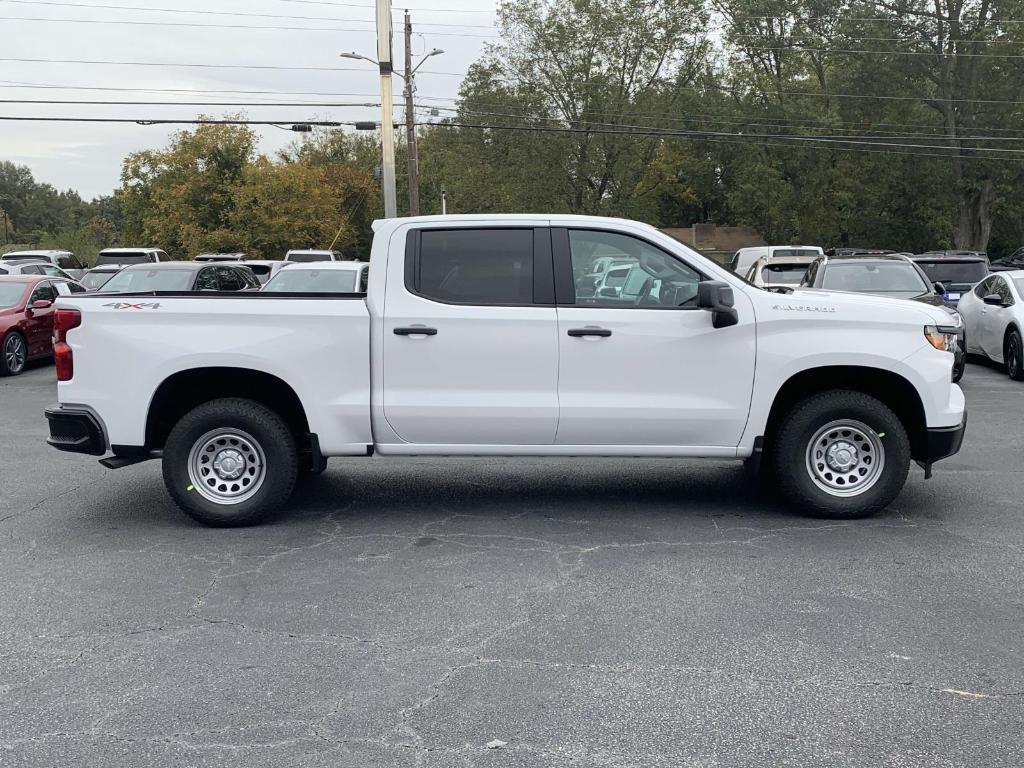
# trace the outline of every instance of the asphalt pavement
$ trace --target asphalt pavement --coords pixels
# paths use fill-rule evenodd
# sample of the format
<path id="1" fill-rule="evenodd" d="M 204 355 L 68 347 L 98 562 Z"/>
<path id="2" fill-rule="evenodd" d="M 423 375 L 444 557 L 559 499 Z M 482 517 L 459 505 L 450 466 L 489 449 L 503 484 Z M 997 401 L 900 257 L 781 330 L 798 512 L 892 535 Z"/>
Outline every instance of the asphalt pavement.
<path id="1" fill-rule="evenodd" d="M 1024 407 L 1024 387 L 992 368 L 971 364 L 965 382 L 971 420 L 962 454 L 939 464 L 931 481 L 915 466 L 905 490 L 887 512 L 871 520 L 841 523 L 803 519 L 758 496 L 736 463 L 667 460 L 333 460 L 325 476 L 304 482 L 289 513 L 265 527 L 213 531 L 194 524 L 168 501 L 156 462 L 109 472 L 90 459 L 48 449 L 42 409 L 56 399 L 52 365 L 0 383 L 0 766 L 437 766 L 1024 766 Z"/>

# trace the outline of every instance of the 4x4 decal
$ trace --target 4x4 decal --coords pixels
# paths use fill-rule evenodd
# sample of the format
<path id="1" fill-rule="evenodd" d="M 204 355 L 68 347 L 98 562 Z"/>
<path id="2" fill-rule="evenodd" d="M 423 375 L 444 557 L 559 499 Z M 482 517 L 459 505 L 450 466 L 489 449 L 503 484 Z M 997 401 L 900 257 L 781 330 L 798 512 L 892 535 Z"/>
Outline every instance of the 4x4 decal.
<path id="1" fill-rule="evenodd" d="M 157 309 L 161 306 L 159 303 L 145 302 L 138 303 L 122 302 L 110 302 L 102 306 L 117 309 L 131 309 L 135 310 L 152 309 Z"/>

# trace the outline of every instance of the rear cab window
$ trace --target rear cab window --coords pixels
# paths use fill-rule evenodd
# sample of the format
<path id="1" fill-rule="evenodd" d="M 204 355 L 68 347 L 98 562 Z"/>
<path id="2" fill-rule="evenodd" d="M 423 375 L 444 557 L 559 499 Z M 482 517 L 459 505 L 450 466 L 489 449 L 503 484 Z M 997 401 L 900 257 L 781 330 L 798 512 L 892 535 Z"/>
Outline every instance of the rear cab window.
<path id="1" fill-rule="evenodd" d="M 534 303 L 535 263 L 535 230 L 531 228 L 460 228 L 419 230 L 410 234 L 410 244 L 406 264 L 406 287 L 412 293 L 427 299 L 450 304 L 523 306 Z"/>

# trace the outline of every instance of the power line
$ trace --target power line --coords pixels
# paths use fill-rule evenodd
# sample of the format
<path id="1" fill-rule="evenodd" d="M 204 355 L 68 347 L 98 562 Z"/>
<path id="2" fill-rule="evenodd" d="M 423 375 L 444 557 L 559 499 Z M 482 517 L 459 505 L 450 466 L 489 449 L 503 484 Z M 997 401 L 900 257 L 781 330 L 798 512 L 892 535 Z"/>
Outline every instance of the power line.
<path id="1" fill-rule="evenodd" d="M 951 137 L 942 133 L 917 133 L 911 132 L 893 135 L 861 134 L 844 134 L 840 135 L 820 134 L 821 138 L 842 139 L 847 138 L 896 139 L 912 138 L 931 139 L 948 141 L 953 137 L 957 140 L 998 141 L 1024 141 L 1024 136 L 961 136 Z M 714 119 L 702 119 L 698 116 L 681 115 L 672 117 L 654 117 L 663 120 L 703 122 L 715 124 L 733 124 L 762 127 L 789 128 L 830 128 L 805 122 L 790 126 L 784 123 L 772 122 L 757 122 L 745 120 Z M 428 107 L 428 108 L 467 114 L 483 117 L 505 117 L 563 123 L 568 122 L 566 118 L 507 113 L 491 112 L 468 109 L 461 107 Z M 672 130 L 665 127 L 602 122 L 581 118 L 577 122 L 582 123 L 586 126 L 608 127 L 624 129 Z M 617 115 L 623 117 L 643 117 L 643 115 Z"/>
<path id="2" fill-rule="evenodd" d="M 55 0 L 0 0 L 5 3 L 35 6 L 53 6 L 94 10 L 98 9 L 109 10 L 124 10 L 195 15 L 208 15 L 250 18 L 322 21 L 336 21 L 375 24 L 375 19 L 350 19 L 334 17 L 309 16 L 231 11 L 201 10 L 191 10 L 176 8 L 135 6 L 108 4 L 86 4 L 66 2 Z M 450 23 L 446 24 L 423 22 L 417 22 L 417 26 L 440 27 L 457 27 L 495 29 L 492 24 L 472 24 Z M 360 6 L 369 10 L 373 10 L 368 6 Z"/>
<path id="3" fill-rule="evenodd" d="M 315 71 L 336 72 L 341 71 L 362 72 L 367 73 L 373 71 L 362 67 L 328 67 L 238 64 L 186 63 L 95 60 L 29 58 L 16 57 L 0 57 L 0 61 L 32 63 L 46 63 L 88 65 L 121 66 L 197 68 L 218 69 L 267 70 L 280 71 Z M 425 74 L 464 77 L 466 73 L 444 72 L 425 70 L 418 70 L 416 75 Z"/>
<path id="4" fill-rule="evenodd" d="M 887 37 L 866 37 L 839 33 L 834 36 L 844 42 L 848 41 L 871 42 L 896 42 L 903 43 L 910 42 L 907 38 Z M 943 40 L 943 44 L 956 43 L 981 44 L 987 45 L 992 44 L 1000 44 L 1021 46 L 1020 42 L 1013 40 L 1005 40 L 989 39 L 981 40 L 965 38 L 949 38 Z M 819 38 L 818 42 L 829 43 L 821 34 L 812 32 L 806 35 L 792 32 L 774 39 L 780 42 L 793 40 L 806 37 L 815 37 Z M 751 38 L 757 39 L 773 37 L 767 33 L 733 34 L 737 38 Z"/>
<path id="5" fill-rule="evenodd" d="M 79 117 L 10 116 L 0 116 L 0 121 L 31 122 L 86 123 L 117 123 L 134 124 L 142 126 L 173 125 L 177 124 L 190 125 L 232 125 L 279 126 L 286 124 L 299 124 L 320 127 L 336 128 L 356 125 L 356 121 L 312 121 L 307 119 L 264 121 L 241 119 L 207 119 L 203 118 L 187 119 L 151 119 L 129 118 Z"/>
<path id="6" fill-rule="evenodd" d="M 813 145 L 799 145 L 774 142 L 770 140 L 762 140 L 757 135 L 747 135 L 740 138 L 717 138 L 697 137 L 657 132 L 652 135 L 668 138 L 680 138 L 720 144 L 745 145 L 756 144 L 760 146 L 806 150 L 822 150 L 851 153 L 863 153 L 953 159 L 955 155 L 929 152 L 901 151 L 853 147 Z M 468 124 L 440 123 L 423 123 L 419 124 L 440 128 L 445 127 L 487 128 L 497 130 L 532 130 L 521 127 L 480 126 Z M 1011 157 L 1010 158 L 975 155 L 963 155 L 959 159 L 997 159 L 1001 161 L 1024 159 Z"/>
<path id="7" fill-rule="evenodd" d="M 285 31 L 362 33 L 372 32 L 372 28 L 362 28 L 358 29 L 335 27 L 269 26 L 234 24 L 206 24 L 187 22 L 120 20 L 75 19 L 61 19 L 37 17 L 0 16 L 0 20 L 21 22 L 75 24 L 144 26 L 220 29 L 261 30 L 274 32 Z M 468 33 L 444 32 L 431 31 L 430 36 L 461 37 L 491 39 L 497 36 Z"/>
<path id="8" fill-rule="evenodd" d="M 822 16 L 795 17 L 791 16 L 760 16 L 747 15 L 743 16 L 735 16 L 734 19 L 757 20 L 788 20 L 797 23 L 805 23 L 811 21 L 833 21 L 830 17 Z M 899 20 L 896 16 L 870 17 L 853 17 L 844 15 L 840 18 L 836 18 L 835 21 L 851 21 L 855 22 L 872 21 L 898 22 Z M 1024 20 L 1004 19 L 993 19 L 986 20 L 990 25 L 995 26 L 1006 24 L 1024 24 Z M 930 22 L 949 22 L 945 19 L 938 19 L 934 17 L 917 17 Z"/>
<path id="9" fill-rule="evenodd" d="M 295 101 L 279 102 L 216 102 L 212 101 L 178 102 L 131 101 L 111 100 L 53 100 L 31 99 L 0 99 L 0 104 L 78 105 L 111 106 L 211 106 L 234 107 L 290 107 L 329 108 L 352 107 L 380 107 L 380 103 L 354 102 L 343 103 L 337 102 L 299 102 Z"/>
<path id="10" fill-rule="evenodd" d="M 812 48 L 801 46 L 787 46 L 785 47 L 751 47 L 746 50 L 767 51 L 790 51 L 831 54 L 839 53 L 848 54 L 892 55 L 923 56 L 944 56 L 946 52 L 922 51 L 906 51 L 855 49 Z M 948 56 L 1001 59 L 1024 59 L 1024 54 L 999 54 L 977 53 L 955 53 Z"/>
<path id="11" fill-rule="evenodd" d="M 436 126 L 500 130 L 514 130 L 530 132 L 585 133 L 589 134 L 612 135 L 651 136 L 706 138 L 733 138 L 747 140 L 761 140 L 765 139 L 784 140 L 788 142 L 805 142 L 813 144 L 848 144 L 858 146 L 872 146 L 913 149 L 947 149 L 953 152 L 975 151 L 989 153 L 1008 153 L 1012 155 L 1024 154 L 1024 149 L 1012 149 L 977 147 L 943 147 L 939 145 L 919 144 L 859 140 L 851 137 L 837 138 L 780 134 L 748 134 L 717 131 L 673 130 L 656 129 L 632 130 L 617 130 L 538 126 L 504 126 L 480 124 L 445 122 L 447 123 L 427 123 Z M 989 154 L 983 156 L 995 159 L 1007 159 L 1001 156 Z M 942 154 L 943 157 L 956 157 L 956 154 Z"/>
<path id="12" fill-rule="evenodd" d="M 477 14 L 481 13 L 494 14 L 493 8 L 488 10 L 459 8 L 422 8 L 408 7 L 409 12 L 450 13 L 463 13 L 467 14 L 472 13 Z M 349 7 L 360 8 L 369 10 L 371 6 L 364 4 L 349 3 L 325 0 L 280 0 L 284 2 L 313 5 L 343 7 Z"/>

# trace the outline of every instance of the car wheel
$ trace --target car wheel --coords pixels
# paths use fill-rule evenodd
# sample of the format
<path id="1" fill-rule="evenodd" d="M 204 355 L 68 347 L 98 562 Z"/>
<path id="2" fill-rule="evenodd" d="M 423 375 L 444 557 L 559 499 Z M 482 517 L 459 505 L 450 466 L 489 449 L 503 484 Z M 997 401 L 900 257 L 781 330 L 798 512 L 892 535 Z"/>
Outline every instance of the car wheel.
<path id="1" fill-rule="evenodd" d="M 1020 333 L 1015 329 L 1010 332 L 1006 342 L 1006 349 L 1004 357 L 1005 361 L 1006 371 L 1009 377 L 1016 381 L 1024 380 L 1024 345 L 1022 341 Z"/>
<path id="2" fill-rule="evenodd" d="M 27 345 L 24 337 L 16 331 L 11 331 L 4 337 L 3 342 L 0 346 L 0 376 L 15 376 L 23 372 L 27 357 Z"/>
<path id="3" fill-rule="evenodd" d="M 192 518 L 207 525 L 224 527 L 256 524 L 264 520 L 287 502 L 295 486 L 298 467 L 298 453 L 294 436 L 280 416 L 261 404 L 246 399 L 220 399 L 200 405 L 188 413 L 175 425 L 167 439 L 163 455 L 163 474 L 166 487 L 178 506 Z"/>
<path id="4" fill-rule="evenodd" d="M 890 408 L 877 399 L 861 392 L 838 390 L 814 395 L 796 404 L 787 416 L 776 437 L 772 453 L 773 467 L 782 497 L 812 516 L 833 519 L 853 519 L 869 516 L 883 509 L 895 499 L 905 484 L 911 456 L 909 440 L 903 424 Z"/>

